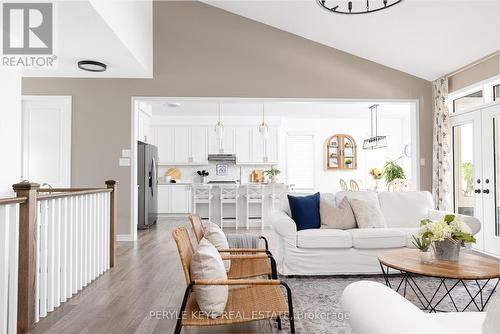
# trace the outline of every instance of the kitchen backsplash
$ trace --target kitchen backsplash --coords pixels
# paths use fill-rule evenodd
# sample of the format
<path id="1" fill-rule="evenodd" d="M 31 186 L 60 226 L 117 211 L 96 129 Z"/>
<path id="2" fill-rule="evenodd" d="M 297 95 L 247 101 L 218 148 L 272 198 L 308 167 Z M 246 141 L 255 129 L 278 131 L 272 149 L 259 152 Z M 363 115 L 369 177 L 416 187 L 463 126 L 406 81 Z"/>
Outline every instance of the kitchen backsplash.
<path id="1" fill-rule="evenodd" d="M 164 177 L 167 170 L 172 167 L 176 167 L 181 171 L 182 177 L 178 182 L 193 183 L 197 183 L 201 182 L 201 178 L 197 173 L 198 170 L 205 170 L 209 172 L 209 176 L 206 177 L 206 181 L 217 180 L 240 180 L 240 169 L 241 171 L 241 184 L 250 183 L 250 175 L 255 169 L 268 170 L 272 165 L 256 165 L 254 166 L 250 165 L 240 166 L 233 163 L 218 163 L 214 162 L 203 166 L 159 166 L 160 183 L 164 183 Z M 224 165 L 228 167 L 219 166 L 219 171 L 222 172 L 226 169 L 225 175 L 217 175 L 217 165 Z"/>

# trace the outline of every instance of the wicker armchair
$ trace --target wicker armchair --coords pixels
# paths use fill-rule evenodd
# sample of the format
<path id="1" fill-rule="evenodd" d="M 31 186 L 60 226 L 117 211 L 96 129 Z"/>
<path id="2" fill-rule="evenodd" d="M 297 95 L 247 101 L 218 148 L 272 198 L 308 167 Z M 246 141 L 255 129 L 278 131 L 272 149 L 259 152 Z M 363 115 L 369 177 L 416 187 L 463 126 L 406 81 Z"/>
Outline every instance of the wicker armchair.
<path id="1" fill-rule="evenodd" d="M 289 316 L 291 334 L 295 332 L 292 297 L 291 289 L 286 283 L 276 279 L 266 279 L 238 280 L 234 279 L 222 280 L 192 280 L 190 274 L 190 264 L 194 251 L 187 229 L 182 226 L 173 230 L 172 234 L 178 249 L 187 286 L 178 317 L 174 333 L 179 334 L 183 326 L 212 326 L 234 324 L 275 318 L 278 323 L 278 327 L 281 331 L 281 316 Z M 228 315 L 213 319 L 201 314 L 192 290 L 194 285 L 224 285 L 235 286 L 229 289 L 229 295 L 225 310 Z M 281 285 L 286 289 L 286 299 L 280 287 Z M 231 259 L 235 256 L 242 257 L 246 255 L 231 255 Z M 238 315 L 233 318 L 231 314 Z M 252 254 L 257 257 L 260 254 Z"/>
<path id="2" fill-rule="evenodd" d="M 228 279 L 239 279 L 265 276 L 276 279 L 277 277 L 276 262 L 268 248 L 268 243 L 266 239 L 261 236 L 265 243 L 265 249 L 246 249 L 236 248 L 223 250 L 219 250 L 220 253 L 224 253 L 221 258 L 226 259 L 229 255 L 231 259 L 231 266 L 228 275 Z M 188 216 L 195 236 L 198 243 L 203 238 L 204 232 L 201 217 L 197 214 L 192 214 Z M 246 255 L 243 257 L 238 257 L 242 254 Z"/>

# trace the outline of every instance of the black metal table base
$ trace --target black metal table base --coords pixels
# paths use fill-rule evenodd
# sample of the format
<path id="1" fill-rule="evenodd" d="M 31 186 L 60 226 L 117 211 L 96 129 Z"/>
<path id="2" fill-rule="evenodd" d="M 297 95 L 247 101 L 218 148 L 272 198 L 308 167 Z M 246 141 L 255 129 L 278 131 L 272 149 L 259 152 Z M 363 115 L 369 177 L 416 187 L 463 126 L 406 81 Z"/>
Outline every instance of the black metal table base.
<path id="1" fill-rule="evenodd" d="M 401 293 L 406 298 L 407 291 L 412 290 L 422 307 L 420 308 L 429 312 L 448 312 L 448 310 L 436 309 L 447 297 L 450 299 L 455 311 L 460 312 L 465 312 L 472 303 L 478 311 L 483 311 L 495 291 L 500 279 L 473 280 L 438 278 L 439 284 L 435 291 L 430 298 L 424 294 L 414 278 L 417 276 L 429 277 L 398 270 L 402 275 L 396 275 L 400 280 L 397 285 L 396 292 Z M 463 286 L 470 300 L 462 309 L 458 307 L 451 293 L 459 285 Z M 381 268 L 385 282 L 388 287 L 393 288 L 389 278 L 393 274 L 389 274 L 389 269 L 396 270 L 380 263 Z M 467 286 L 466 282 L 473 282 L 477 287 L 477 291 L 472 290 Z M 485 289 L 491 281 L 495 282 L 492 289 L 488 294 Z M 443 295 L 437 298 L 439 291 L 444 291 Z"/>

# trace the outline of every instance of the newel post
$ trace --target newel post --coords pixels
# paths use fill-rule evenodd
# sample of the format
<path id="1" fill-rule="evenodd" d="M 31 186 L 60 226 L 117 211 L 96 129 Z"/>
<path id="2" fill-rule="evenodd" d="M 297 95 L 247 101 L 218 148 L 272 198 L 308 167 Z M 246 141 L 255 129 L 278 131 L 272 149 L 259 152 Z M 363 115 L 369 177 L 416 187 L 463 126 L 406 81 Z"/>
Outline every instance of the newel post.
<path id="1" fill-rule="evenodd" d="M 114 267 L 115 259 L 115 238 L 116 204 L 116 188 L 115 190 L 116 181 L 112 180 L 105 181 L 107 188 L 112 189 L 110 196 L 110 251 L 110 268 Z"/>
<path id="2" fill-rule="evenodd" d="M 34 326 L 36 314 L 36 282 L 37 270 L 36 266 L 37 248 L 37 189 L 39 189 L 39 184 L 33 183 L 20 183 L 12 185 L 17 197 L 27 197 L 26 201 L 20 204 L 19 209 L 19 240 L 18 285 L 18 309 L 17 322 L 18 332 L 26 332 Z"/>

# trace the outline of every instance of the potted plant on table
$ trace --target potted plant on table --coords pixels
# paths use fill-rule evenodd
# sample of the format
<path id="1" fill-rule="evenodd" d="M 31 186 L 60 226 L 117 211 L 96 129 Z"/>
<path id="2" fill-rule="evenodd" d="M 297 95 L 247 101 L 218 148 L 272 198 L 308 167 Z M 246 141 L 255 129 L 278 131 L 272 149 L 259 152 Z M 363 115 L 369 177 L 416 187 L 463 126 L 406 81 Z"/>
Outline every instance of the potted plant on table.
<path id="1" fill-rule="evenodd" d="M 415 247 L 420 250 L 420 257 L 421 263 L 426 264 L 432 263 L 433 257 L 433 255 L 431 247 L 432 243 L 431 239 L 423 236 L 417 237 L 413 235 L 413 240 L 412 242 Z"/>
<path id="2" fill-rule="evenodd" d="M 434 221 L 429 219 L 425 219 L 421 221 L 421 225 L 420 234 L 421 238 L 429 239 L 433 246 L 436 259 L 440 260 L 458 262 L 459 258 L 460 249 L 467 244 L 471 244 L 476 242 L 476 240 L 472 234 L 470 227 L 459 219 L 456 215 L 448 214 L 439 219 Z"/>
<path id="3" fill-rule="evenodd" d="M 406 177 L 403 168 L 397 162 L 398 160 L 402 158 L 403 157 L 399 157 L 399 158 L 394 160 L 390 159 L 388 159 L 384 167 L 383 171 L 386 182 L 388 184 L 392 181 L 396 179 L 405 179 Z"/>
<path id="4" fill-rule="evenodd" d="M 268 170 L 264 171 L 265 175 L 266 175 L 270 178 L 271 182 L 272 183 L 276 183 L 278 174 L 281 174 L 281 170 L 278 169 L 273 166 Z"/>

